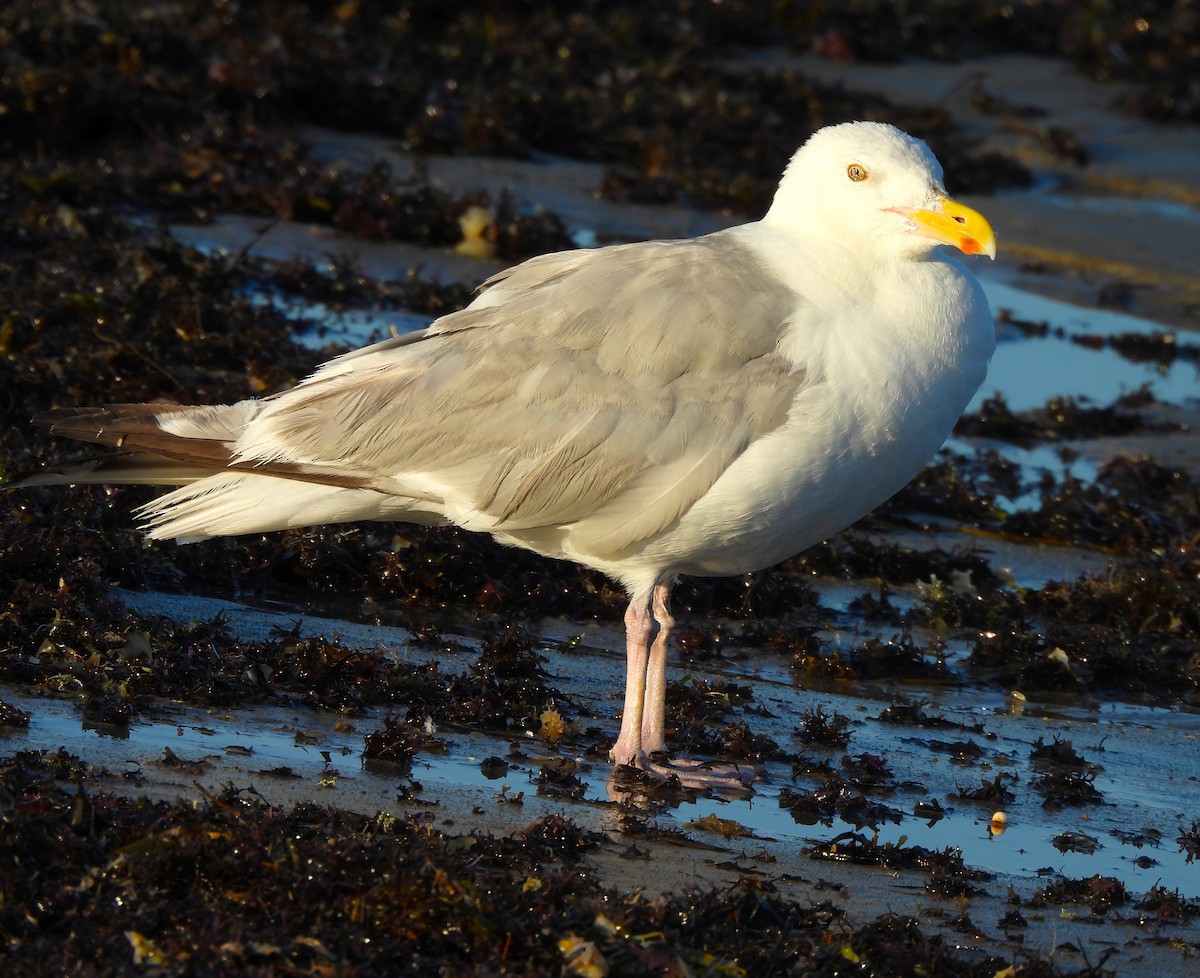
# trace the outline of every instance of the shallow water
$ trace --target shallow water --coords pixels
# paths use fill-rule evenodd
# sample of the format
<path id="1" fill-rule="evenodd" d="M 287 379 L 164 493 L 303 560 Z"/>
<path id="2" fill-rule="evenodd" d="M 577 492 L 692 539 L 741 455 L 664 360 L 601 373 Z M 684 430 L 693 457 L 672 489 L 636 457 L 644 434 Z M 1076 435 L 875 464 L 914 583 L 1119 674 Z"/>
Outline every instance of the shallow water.
<path id="1" fill-rule="evenodd" d="M 1003 275 L 997 276 L 979 274 L 993 312 L 1008 311 L 1014 319 L 1049 325 L 1051 333 L 1044 339 L 1029 338 L 1012 328 L 999 327 L 998 346 L 986 381 L 967 409 L 976 412 L 985 399 L 1001 392 L 1014 412 L 1042 406 L 1053 396 L 1071 397 L 1100 406 L 1111 404 L 1116 398 L 1147 385 L 1156 397 L 1169 403 L 1184 403 L 1200 395 L 1200 378 L 1195 364 L 1181 358 L 1169 365 L 1134 362 L 1107 346 L 1098 348 L 1071 341 L 1086 336 L 1106 338 L 1128 333 L 1147 336 L 1176 332 L 1147 319 L 1111 310 L 1080 307 L 1028 291 L 1013 284 Z M 1191 334 L 1182 334 L 1181 339 L 1191 339 Z"/>
<path id="2" fill-rule="evenodd" d="M 754 730 L 815 758 L 867 753 L 885 757 L 899 790 L 872 798 L 904 813 L 900 824 L 880 824 L 878 842 L 960 849 L 967 865 L 1028 888 L 1048 869 L 1071 877 L 1114 876 L 1139 895 L 1157 884 L 1200 899 L 1200 873 L 1187 863 L 1174 838 L 1200 814 L 1200 782 L 1195 761 L 1200 744 L 1200 715 L 1133 704 L 1063 706 L 1032 700 L 1015 713 L 1001 690 L 914 684 L 854 684 L 816 690 L 798 687 L 781 659 L 760 654 L 686 672 L 753 686 L 755 704 L 773 715 L 749 717 Z M 337 717 L 285 708 L 254 706 L 231 713 L 169 703 L 127 729 L 87 726 L 74 703 L 34 700 L 17 690 L 4 690 L 4 699 L 33 713 L 30 729 L 4 734 L 5 749 L 63 746 L 118 776 L 136 770 L 153 776 L 156 794 L 169 794 L 196 779 L 161 764 L 164 749 L 208 767 L 198 778 L 205 784 L 251 784 L 273 801 L 303 797 L 317 789 L 328 802 L 369 812 L 392 807 L 401 778 L 393 771 L 361 766 L 362 736 L 382 725 L 380 717 L 360 719 L 347 726 Z M 532 738 L 519 742 L 526 759 L 513 759 L 503 780 L 488 780 L 479 769 L 484 757 L 509 755 L 512 738 L 450 730 L 438 732 L 450 748 L 445 755 L 419 754 L 412 773 L 428 800 L 449 795 L 473 806 L 496 808 L 502 784 L 512 796 L 523 791 L 526 817 L 565 810 L 581 824 L 610 829 L 615 815 L 602 804 L 610 799 L 608 765 L 576 758 L 587 792 L 584 802 L 538 799 L 533 781 L 539 757 L 548 762 L 564 754 Z M 259 609 L 227 601 L 123 590 L 117 595 L 138 612 L 205 621 L 222 613 L 237 639 L 261 640 L 280 628 L 334 637 L 351 646 L 384 647 L 399 667 L 427 660 L 428 652 L 409 649 L 406 630 L 320 616 Z M 736 822 L 755 837 L 733 841 L 736 848 L 764 847 L 784 858 L 854 827 L 836 818 L 830 825 L 799 825 L 779 804 L 780 787 L 816 788 L 778 764 L 769 764 L 749 799 L 698 798 L 658 816 L 659 823 L 722 847 L 731 842 L 687 826 L 709 814 Z M 602 628 L 589 629 L 576 649 L 561 651 L 571 628 L 566 622 L 545 622 L 538 650 L 549 659 L 546 668 L 561 691 L 590 705 L 600 718 L 616 714 L 623 672 L 618 633 Z M 1095 784 L 1104 802 L 1056 811 L 1044 808 L 1031 783 L 1039 773 L 1028 757 L 1037 740 L 1068 740 L 1096 771 Z M 850 745 L 843 751 L 824 752 L 795 742 L 792 731 L 805 710 L 820 708 L 852 718 Z M 876 719 L 887 705 L 922 702 L 924 711 L 983 732 L 897 726 Z M 950 798 L 959 787 L 970 790 L 1001 772 L 1015 776 L 1013 803 L 1000 806 Z M 1099 842 L 1094 855 L 1059 851 L 1052 843 L 1063 832 L 1084 832 Z M 984 754 L 968 763 L 956 763 L 940 744 L 963 741 L 978 745 Z M 912 812 L 916 802 L 940 800 L 945 816 L 932 825 Z M 1159 843 L 1140 848 L 1113 832 L 1159 829 Z M 441 655 L 443 671 L 461 671 L 474 658 L 474 651 Z M 1007 830 L 997 837 L 987 826 L 997 807 L 1007 813 Z M 949 648 L 950 663 L 965 651 Z"/>

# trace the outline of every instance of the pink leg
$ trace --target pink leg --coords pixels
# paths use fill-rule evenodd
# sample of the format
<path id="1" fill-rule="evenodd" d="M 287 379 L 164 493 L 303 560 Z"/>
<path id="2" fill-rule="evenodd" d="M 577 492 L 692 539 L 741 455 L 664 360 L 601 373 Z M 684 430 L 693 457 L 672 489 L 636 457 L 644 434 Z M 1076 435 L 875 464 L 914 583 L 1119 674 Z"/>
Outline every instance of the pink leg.
<path id="1" fill-rule="evenodd" d="M 656 628 L 651 609 L 650 595 L 632 597 L 625 616 L 626 634 L 627 670 L 625 700 L 620 734 L 609 754 L 617 764 L 628 764 L 640 767 L 644 765 L 646 755 L 643 749 L 643 715 L 646 703 L 647 663 Z"/>
<path id="2" fill-rule="evenodd" d="M 726 764 L 709 764 L 681 759 L 654 761 L 648 756 L 666 750 L 665 725 L 666 662 L 669 638 L 674 622 L 669 610 L 671 580 L 657 582 L 650 593 L 632 598 L 625 615 L 627 650 L 626 692 L 620 734 L 609 754 L 617 764 L 631 765 L 663 779 L 675 777 L 686 787 L 701 790 L 714 790 L 723 794 L 744 794 L 754 772 Z M 621 801 L 629 793 L 610 784 L 610 796 Z"/>
<path id="3" fill-rule="evenodd" d="M 665 731 L 665 710 L 666 668 L 669 637 L 674 624 L 669 608 L 672 581 L 668 579 L 657 583 L 652 594 L 652 615 L 659 628 L 650 647 L 646 673 L 646 687 L 643 707 L 642 730 L 642 748 L 646 755 L 666 750 Z"/>

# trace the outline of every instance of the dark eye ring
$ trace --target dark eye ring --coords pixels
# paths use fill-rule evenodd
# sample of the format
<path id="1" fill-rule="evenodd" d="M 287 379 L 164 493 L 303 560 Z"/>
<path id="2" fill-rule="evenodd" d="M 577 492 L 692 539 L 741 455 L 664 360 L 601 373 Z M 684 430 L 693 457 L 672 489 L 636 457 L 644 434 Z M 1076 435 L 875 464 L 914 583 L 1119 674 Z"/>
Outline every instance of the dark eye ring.
<path id="1" fill-rule="evenodd" d="M 857 163 L 853 163 L 847 166 L 847 175 L 851 181 L 860 182 L 867 179 L 869 175 L 869 171 L 863 166 Z"/>

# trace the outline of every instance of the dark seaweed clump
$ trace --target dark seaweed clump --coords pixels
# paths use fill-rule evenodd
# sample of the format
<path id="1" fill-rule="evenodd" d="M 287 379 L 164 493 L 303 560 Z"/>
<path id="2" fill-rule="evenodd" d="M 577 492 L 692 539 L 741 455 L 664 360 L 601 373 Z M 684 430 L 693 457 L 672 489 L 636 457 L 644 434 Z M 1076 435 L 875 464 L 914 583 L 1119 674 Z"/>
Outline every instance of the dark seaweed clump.
<path id="1" fill-rule="evenodd" d="M 1089 878 L 1077 879 L 1062 877 L 1040 889 L 1030 901 L 1030 905 L 1036 907 L 1061 904 L 1082 904 L 1089 905 L 1094 916 L 1100 918 L 1105 917 L 1113 908 L 1122 906 L 1130 900 L 1130 895 L 1121 881 L 1115 878 L 1096 875 Z"/>
<path id="2" fill-rule="evenodd" d="M 774 6 L 777 15 L 795 31 L 792 42 L 829 57 L 890 62 L 912 55 L 951 61 L 1008 50 L 1067 57 L 1084 73 L 1100 81 L 1123 80 L 1134 83 L 1132 91 L 1120 99 L 1123 109 L 1155 119 L 1200 121 L 1200 14 L 1189 0 L 1168 0 L 1131 7 L 1120 3 L 1063 4 L 1047 0 L 1028 0 L 1019 4 L 943 2 L 913 5 L 890 0 L 867 0 L 850 5 L 796 0 Z"/>
<path id="3" fill-rule="evenodd" d="M 851 739 L 850 727 L 851 721 L 849 717 L 836 712 L 829 714 L 819 705 L 815 710 L 811 709 L 805 711 L 796 732 L 796 739 L 805 745 L 831 749 L 844 749 Z"/>
<path id="4" fill-rule="evenodd" d="M 1017 415 L 1011 411 L 1002 395 L 996 394 L 985 401 L 978 412 L 964 417 L 955 427 L 957 435 L 996 439 L 1028 447 L 1041 442 L 1122 435 L 1144 430 L 1148 427 L 1137 412 L 1123 409 L 1116 405 L 1105 407 L 1090 407 L 1071 398 L 1052 397 L 1043 408 Z"/>
<path id="5" fill-rule="evenodd" d="M 123 200 L 200 216 L 219 207 L 325 223 L 368 237 L 416 236 L 430 243 L 452 243 L 457 233 L 446 201 L 426 187 L 396 186 L 385 166 L 354 175 L 313 162 L 296 125 L 313 124 L 396 137 L 417 153 L 464 152 L 526 157 L 538 151 L 611 163 L 608 193 L 658 201 L 684 194 L 695 203 L 762 209 L 788 158 L 805 135 L 827 122 L 859 116 L 892 121 L 933 141 L 959 193 L 1029 181 L 1019 164 L 994 154 L 980 158 L 940 110 L 905 110 L 878 99 L 816 87 L 795 73 L 730 68 L 705 53 L 754 32 L 767 35 L 773 25 L 745 8 L 734 17 L 717 5 L 681 3 L 653 8 L 615 2 L 585 11 L 555 3 L 481 11 L 408 4 L 385 8 L 345 3 L 299 17 L 291 5 L 276 2 L 215 8 L 203 3 L 106 2 L 59 7 L 48 17 L 45 0 L 17 0 L 0 15 L 7 81 L 0 94 L 7 125 L 0 148 L 15 156 L 38 146 L 53 156 L 80 161 L 103 153 L 107 164 L 89 177 Z M 54 179 L 54 171 L 32 166 L 30 180 Z M 546 244 L 561 248 L 565 236 L 551 228 Z"/>
<path id="6" fill-rule="evenodd" d="M 1103 797 L 1094 784 L 1096 774 L 1102 769 L 1098 765 L 1090 764 L 1075 751 L 1070 741 L 1055 740 L 1048 744 L 1040 737 L 1031 750 L 1031 759 L 1037 774 L 1031 785 L 1043 798 L 1043 807 L 1057 809 L 1069 806 L 1089 805 L 1103 802 Z"/>
<path id="7" fill-rule="evenodd" d="M 1060 692 L 1103 691 L 1131 700 L 1152 700 L 1164 694 L 1185 702 L 1196 702 L 1199 678 L 1197 652 L 1200 641 L 1200 620 L 1196 616 L 1199 563 L 1196 553 L 1181 546 L 1154 556 L 1142 555 L 1114 566 L 1110 574 L 1083 576 L 1071 582 L 1052 582 L 1040 591 L 1028 593 L 1021 602 L 1009 599 L 1011 616 L 1006 623 L 980 621 L 984 628 L 974 646 L 969 663 L 979 674 L 1013 688 Z"/>
<path id="8" fill-rule="evenodd" d="M 562 815 L 550 815 L 506 836 L 444 834 L 424 815 L 356 815 L 307 803 L 285 810 L 229 785 L 198 807 L 120 797 L 98 787 L 91 772 L 70 754 L 26 752 L 0 761 L 0 963 L 7 972 L 36 976 L 75 973 L 83 960 L 94 974 L 127 974 L 129 967 L 198 975 L 293 973 L 467 975 L 499 962 L 510 975 L 559 974 L 571 958 L 595 955 L 616 973 L 650 973 L 668 966 L 672 973 L 715 967 L 758 975 L 842 974 L 849 959 L 877 974 L 904 974 L 908 968 L 972 978 L 991 978 L 1006 963 L 999 958 L 956 950 L 908 917 L 887 913 L 853 930 L 833 903 L 791 900 L 768 881 L 739 883 L 653 898 L 603 888 L 588 860 L 604 837 L 582 831 Z M 946 896 L 978 891 L 953 853 L 895 852 L 847 836 L 840 851 L 884 865 L 915 865 L 931 873 L 931 891 Z M 1067 972 L 1036 958 L 1022 972 L 1037 978 L 1095 972 Z M 1160 897 L 1146 911 L 1171 912 Z"/>
<path id="9" fill-rule="evenodd" d="M 844 755 L 836 767 L 831 762 L 800 755 L 792 761 L 793 775 L 798 778 L 817 780 L 817 787 L 806 790 L 781 789 L 779 803 L 799 824 L 832 826 L 835 816 L 859 829 L 866 827 L 876 829 L 885 822 L 900 824 L 904 813 L 878 799 L 892 796 L 895 789 L 892 773 L 882 757 L 864 752 L 856 755 Z"/>
<path id="10" fill-rule="evenodd" d="M 779 745 L 770 737 L 754 733 L 747 721 L 734 713 L 735 707 L 746 705 L 751 699 L 752 689 L 717 680 L 713 682 L 693 677 L 687 680 L 669 682 L 666 697 L 666 720 L 669 740 L 687 753 L 712 756 L 741 763 L 754 764 L 769 759 L 782 759 L 785 755 Z"/>
<path id="11" fill-rule="evenodd" d="M 846 831 L 826 842 L 815 845 L 809 849 L 809 855 L 814 859 L 890 869 L 905 869 L 925 872 L 929 877 L 925 890 L 931 896 L 938 899 L 961 899 L 985 893 L 977 883 L 990 878 L 989 874 L 966 866 L 959 850 L 952 848 L 936 851 L 919 846 L 907 846 L 901 843 L 881 843 L 859 831 Z"/>

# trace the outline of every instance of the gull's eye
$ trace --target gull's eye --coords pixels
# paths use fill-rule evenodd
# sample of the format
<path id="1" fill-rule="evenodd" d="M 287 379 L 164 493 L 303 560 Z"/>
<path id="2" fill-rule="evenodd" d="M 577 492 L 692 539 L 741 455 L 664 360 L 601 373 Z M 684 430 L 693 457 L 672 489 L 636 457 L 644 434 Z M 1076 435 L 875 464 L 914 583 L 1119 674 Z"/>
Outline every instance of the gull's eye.
<path id="1" fill-rule="evenodd" d="M 847 175 L 850 180 L 856 182 L 860 182 L 867 179 L 869 175 L 869 171 L 862 165 L 857 163 L 853 163 L 847 166 Z"/>

